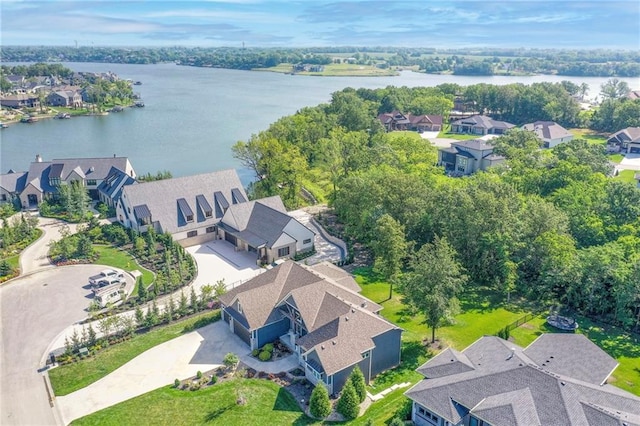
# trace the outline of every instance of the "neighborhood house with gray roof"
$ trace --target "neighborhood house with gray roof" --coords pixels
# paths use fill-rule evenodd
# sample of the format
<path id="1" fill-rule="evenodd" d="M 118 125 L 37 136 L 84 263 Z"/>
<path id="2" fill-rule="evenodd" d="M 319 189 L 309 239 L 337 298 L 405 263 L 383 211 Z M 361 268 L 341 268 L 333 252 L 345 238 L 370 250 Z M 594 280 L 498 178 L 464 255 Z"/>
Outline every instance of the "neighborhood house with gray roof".
<path id="1" fill-rule="evenodd" d="M 314 249 L 314 233 L 288 214 L 279 196 L 250 201 L 235 170 L 229 170 L 122 186 L 121 193 L 116 209 L 117 220 L 124 226 L 145 233 L 150 226 L 158 233 L 170 233 L 177 242 L 186 247 L 217 239 L 223 239 L 230 243 L 239 251 L 245 251 L 256 254 L 258 263 L 267 264 L 281 258 L 288 258 Z"/>
<path id="2" fill-rule="evenodd" d="M 326 262 L 309 267 L 287 261 L 220 296 L 222 316 L 232 332 L 238 336 L 253 350 L 279 339 L 293 350 L 309 381 L 326 386 L 330 394 L 339 393 L 353 369 L 358 366 L 363 373 L 367 383 L 374 377 L 384 371 L 399 365 L 402 330 L 379 315 L 382 307 L 359 294 L 360 288 L 351 275 L 336 266 Z"/>
<path id="3" fill-rule="evenodd" d="M 412 421 L 418 426 L 531 426 L 535 425 L 616 426 L 640 426 L 640 398 L 605 382 L 619 364 L 582 334 L 554 333 L 541 335 L 525 349 L 496 336 L 484 336 L 461 352 L 450 348 L 443 351 L 417 369 L 425 378 L 404 394 L 412 401 Z"/>

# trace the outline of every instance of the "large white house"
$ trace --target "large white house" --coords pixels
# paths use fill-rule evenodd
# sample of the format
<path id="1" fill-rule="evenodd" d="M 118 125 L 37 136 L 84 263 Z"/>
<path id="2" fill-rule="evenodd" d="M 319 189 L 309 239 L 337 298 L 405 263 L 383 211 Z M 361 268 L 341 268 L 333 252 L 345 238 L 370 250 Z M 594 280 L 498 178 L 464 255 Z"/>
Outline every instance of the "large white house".
<path id="1" fill-rule="evenodd" d="M 521 128 L 533 132 L 543 143 L 544 148 L 552 148 L 562 143 L 571 141 L 574 137 L 574 135 L 558 124 L 552 121 L 538 121 L 526 124 Z"/>

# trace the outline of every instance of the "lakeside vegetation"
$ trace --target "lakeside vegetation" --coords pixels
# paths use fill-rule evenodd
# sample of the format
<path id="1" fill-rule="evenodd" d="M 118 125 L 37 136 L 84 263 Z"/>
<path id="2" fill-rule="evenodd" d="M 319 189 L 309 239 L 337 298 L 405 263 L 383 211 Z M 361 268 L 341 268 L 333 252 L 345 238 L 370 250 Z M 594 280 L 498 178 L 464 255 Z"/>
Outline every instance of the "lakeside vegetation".
<path id="1" fill-rule="evenodd" d="M 489 288 L 506 298 L 521 297 L 549 306 L 559 304 L 580 314 L 614 322 L 636 331 L 640 325 L 640 189 L 620 179 L 610 179 L 612 169 L 599 133 L 612 125 L 606 118 L 612 109 L 638 110 L 637 114 L 617 116 L 616 127 L 640 126 L 640 101 L 624 99 L 625 87 L 613 79 L 601 88 L 612 108 L 585 117 L 573 96 L 582 89 L 569 82 L 498 86 L 483 84 L 464 87 L 449 83 L 430 88 L 346 89 L 333 93 L 330 103 L 303 109 L 276 122 L 246 142 L 238 142 L 233 148 L 235 156 L 258 177 L 248 191 L 255 198 L 279 194 L 289 209 L 304 203 L 301 191 L 307 181 L 315 182 L 313 197 L 330 201 L 344 227 L 344 238 L 370 248 L 374 259 L 398 257 L 394 272 L 386 277 L 399 285 L 417 271 L 412 263 L 421 248 L 440 237 L 452 247 L 451 255 L 469 277 L 462 290 Z M 376 115 L 396 110 L 418 114 L 446 114 L 456 95 L 478 112 L 519 125 L 540 120 L 554 121 L 569 128 L 581 127 L 591 140 L 578 138 L 549 150 L 540 150 L 540 141 L 530 132 L 514 129 L 494 140 L 495 153 L 507 157 L 504 165 L 464 178 L 447 177 L 437 163 L 437 149 L 414 133 L 385 133 Z M 398 236 L 392 245 L 388 235 Z M 457 291 L 445 298 L 455 299 Z M 441 314 L 447 316 L 448 306 Z"/>
<path id="2" fill-rule="evenodd" d="M 323 47 L 295 48 L 165 47 L 128 48 L 81 46 L 76 48 L 63 46 L 5 46 L 0 55 L 1 62 L 49 62 L 56 61 L 143 64 L 172 62 L 184 65 L 248 70 L 277 67 L 282 64 L 320 64 L 345 63 L 374 66 L 382 68 L 414 68 L 426 73 L 447 73 L 459 75 L 511 75 L 552 74 L 572 76 L 636 77 L 640 75 L 640 55 L 635 51 L 548 49 L 475 48 L 459 49 L 378 47 Z"/>

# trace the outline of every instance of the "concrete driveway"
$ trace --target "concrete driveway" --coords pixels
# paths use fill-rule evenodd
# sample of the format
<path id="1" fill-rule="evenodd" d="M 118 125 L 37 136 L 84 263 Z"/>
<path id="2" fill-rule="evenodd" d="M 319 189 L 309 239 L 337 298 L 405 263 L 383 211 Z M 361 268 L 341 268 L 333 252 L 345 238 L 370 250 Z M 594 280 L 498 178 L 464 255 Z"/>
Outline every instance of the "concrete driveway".
<path id="1" fill-rule="evenodd" d="M 82 389 L 65 396 L 55 399 L 65 425 L 73 420 L 166 385 L 170 385 L 177 378 L 182 380 L 196 375 L 197 371 L 204 372 L 218 367 L 227 353 L 232 352 L 240 356 L 246 356 L 249 352 L 249 347 L 236 336 L 230 332 L 226 323 L 222 320 L 164 343 L 148 350 L 104 378 Z"/>
<path id="2" fill-rule="evenodd" d="M 265 270 L 258 266 L 256 262 L 257 258 L 255 254 L 242 251 L 237 252 L 231 244 L 223 240 L 213 240 L 203 244 L 185 248 L 194 258 L 198 266 L 198 276 L 192 285 L 198 294 L 203 285 L 209 284 L 213 285 L 219 280 L 224 279 L 228 289 L 238 285 L 242 282 L 254 277 Z"/>
<path id="3" fill-rule="evenodd" d="M 15 279 L 0 288 L 0 425 L 48 425 L 57 423 L 49 403 L 43 377 L 37 370 L 43 366 L 42 359 L 51 341 L 70 324 L 85 319 L 92 294 L 87 285 L 87 278 L 105 267 L 98 265 L 77 265 L 48 269 Z"/>

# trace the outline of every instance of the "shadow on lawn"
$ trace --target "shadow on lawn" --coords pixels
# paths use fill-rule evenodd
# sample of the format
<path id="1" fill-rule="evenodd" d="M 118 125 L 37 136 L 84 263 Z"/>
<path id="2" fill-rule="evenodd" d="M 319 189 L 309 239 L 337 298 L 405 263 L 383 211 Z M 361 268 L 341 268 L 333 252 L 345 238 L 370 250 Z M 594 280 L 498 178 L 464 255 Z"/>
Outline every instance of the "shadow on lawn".
<path id="1" fill-rule="evenodd" d="M 231 403 L 224 406 L 220 407 L 207 413 L 205 417 L 205 422 L 212 422 L 216 420 L 222 415 L 226 412 L 233 409 L 236 405 L 236 404 Z"/>
<path id="2" fill-rule="evenodd" d="M 297 404 L 292 395 L 288 391 L 283 388 L 280 388 L 273 406 L 272 410 L 276 411 L 297 412 L 301 412 Z"/>

